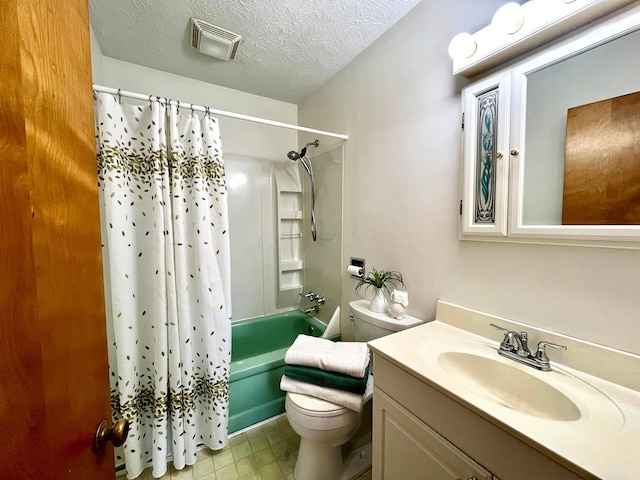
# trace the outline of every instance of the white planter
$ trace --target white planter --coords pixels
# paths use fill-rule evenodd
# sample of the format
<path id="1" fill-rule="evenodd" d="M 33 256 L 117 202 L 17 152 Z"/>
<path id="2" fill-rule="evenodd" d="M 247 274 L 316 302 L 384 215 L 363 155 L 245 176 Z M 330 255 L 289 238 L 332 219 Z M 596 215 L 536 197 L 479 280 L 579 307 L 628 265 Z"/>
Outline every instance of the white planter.
<path id="1" fill-rule="evenodd" d="M 378 313 L 387 313 L 389 309 L 388 301 L 384 293 L 383 289 L 376 289 L 374 296 L 370 303 L 368 308 L 372 311 Z"/>

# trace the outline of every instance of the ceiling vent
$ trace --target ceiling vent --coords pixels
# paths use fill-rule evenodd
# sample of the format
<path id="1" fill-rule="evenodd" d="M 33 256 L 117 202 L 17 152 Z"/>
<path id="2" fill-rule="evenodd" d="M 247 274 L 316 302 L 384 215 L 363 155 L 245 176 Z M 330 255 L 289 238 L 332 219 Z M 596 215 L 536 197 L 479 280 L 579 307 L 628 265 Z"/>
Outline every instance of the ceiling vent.
<path id="1" fill-rule="evenodd" d="M 242 36 L 224 29 L 191 17 L 191 46 L 203 54 L 224 60 L 230 60 L 235 58 L 238 47 L 242 41 Z"/>

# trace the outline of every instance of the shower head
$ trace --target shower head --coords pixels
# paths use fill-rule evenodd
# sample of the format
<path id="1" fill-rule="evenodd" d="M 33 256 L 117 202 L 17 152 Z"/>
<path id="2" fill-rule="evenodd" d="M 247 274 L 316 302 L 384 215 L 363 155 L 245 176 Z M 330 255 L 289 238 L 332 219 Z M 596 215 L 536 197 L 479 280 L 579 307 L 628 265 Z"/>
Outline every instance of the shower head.
<path id="1" fill-rule="evenodd" d="M 299 152 L 292 151 L 288 152 L 287 156 L 290 160 L 295 161 L 296 161 L 302 157 L 305 157 L 307 149 L 309 146 L 313 145 L 316 147 L 320 146 L 319 145 L 319 140 L 316 139 L 314 142 L 310 142 L 306 144 L 304 148 L 298 153 Z"/>

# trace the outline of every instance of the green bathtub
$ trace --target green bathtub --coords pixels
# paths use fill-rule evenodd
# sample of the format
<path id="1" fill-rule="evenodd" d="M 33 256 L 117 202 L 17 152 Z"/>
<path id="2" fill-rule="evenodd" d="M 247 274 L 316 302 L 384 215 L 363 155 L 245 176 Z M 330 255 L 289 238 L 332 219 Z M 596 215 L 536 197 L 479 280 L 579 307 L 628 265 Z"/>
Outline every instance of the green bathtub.
<path id="1" fill-rule="evenodd" d="M 286 351 L 300 333 L 321 336 L 327 326 L 323 323 L 299 310 L 294 310 L 286 312 L 250 319 L 232 322 L 232 349 L 229 402 L 229 434 L 284 412 L 285 394 L 279 387 L 280 379 L 284 372 L 284 358 Z M 335 336 L 332 340 L 339 340 Z"/>

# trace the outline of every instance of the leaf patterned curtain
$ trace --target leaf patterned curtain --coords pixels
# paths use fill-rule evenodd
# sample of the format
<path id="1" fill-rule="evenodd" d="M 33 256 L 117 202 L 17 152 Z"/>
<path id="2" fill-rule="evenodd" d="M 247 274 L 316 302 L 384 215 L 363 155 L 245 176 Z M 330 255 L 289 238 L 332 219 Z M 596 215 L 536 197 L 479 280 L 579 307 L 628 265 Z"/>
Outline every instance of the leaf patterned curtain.
<path id="1" fill-rule="evenodd" d="M 197 451 L 202 448 L 220 449 L 226 445 L 231 338 L 230 265 L 227 200 L 224 167 L 218 123 L 208 115 L 180 115 L 176 106 L 153 101 L 143 106 L 130 105 L 109 94 L 97 93 L 95 102 L 97 154 L 100 195 L 112 407 L 114 418 L 129 418 L 131 428 L 123 452 L 128 478 L 135 478 L 149 465 L 153 466 L 152 476 L 159 477 L 166 473 L 168 459 L 179 469 L 195 463 Z"/>

